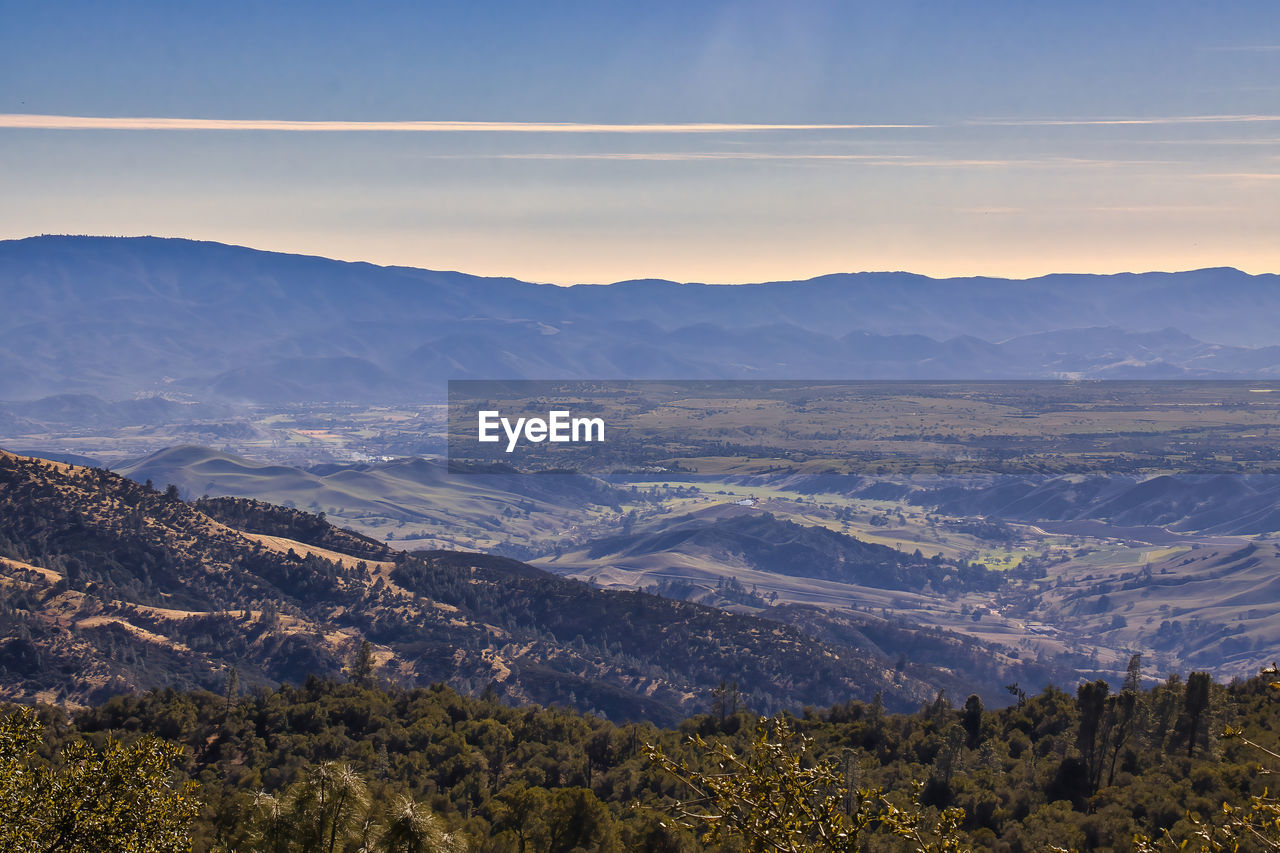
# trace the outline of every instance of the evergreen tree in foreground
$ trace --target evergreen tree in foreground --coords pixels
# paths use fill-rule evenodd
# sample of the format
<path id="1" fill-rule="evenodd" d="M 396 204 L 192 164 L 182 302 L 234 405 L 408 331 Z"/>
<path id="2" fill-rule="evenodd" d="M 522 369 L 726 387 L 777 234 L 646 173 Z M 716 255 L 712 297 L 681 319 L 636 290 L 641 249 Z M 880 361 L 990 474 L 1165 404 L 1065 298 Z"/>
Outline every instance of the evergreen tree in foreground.
<path id="1" fill-rule="evenodd" d="M 855 788 L 849 774 L 831 761 L 813 761 L 808 757 L 813 741 L 795 732 L 784 717 L 762 720 L 747 751 L 741 755 L 722 743 L 709 742 L 696 734 L 691 741 L 699 754 L 692 761 L 672 758 L 653 745 L 645 748 L 646 755 L 654 763 L 681 781 L 693 796 L 674 805 L 673 811 L 685 827 L 703 830 L 703 840 L 716 843 L 738 837 L 752 853 L 853 853 L 865 849 L 865 838 L 877 834 L 907 839 L 910 849 L 922 853 L 965 853 L 969 849 L 961 840 L 958 829 L 965 815 L 958 809 L 946 809 L 934 817 L 914 803 L 900 806 L 878 790 Z"/>
<path id="2" fill-rule="evenodd" d="M 193 785 L 174 786 L 171 770 L 182 756 L 182 748 L 147 734 L 128 747 L 110 739 L 100 752 L 84 741 L 75 741 L 61 750 L 58 762 L 46 762 L 38 755 L 42 743 L 42 726 L 32 710 L 21 710 L 0 718 L 0 850 L 25 853 L 29 851 L 114 851 L 118 853 L 174 853 L 191 850 L 190 827 L 200 808 L 192 793 Z"/>

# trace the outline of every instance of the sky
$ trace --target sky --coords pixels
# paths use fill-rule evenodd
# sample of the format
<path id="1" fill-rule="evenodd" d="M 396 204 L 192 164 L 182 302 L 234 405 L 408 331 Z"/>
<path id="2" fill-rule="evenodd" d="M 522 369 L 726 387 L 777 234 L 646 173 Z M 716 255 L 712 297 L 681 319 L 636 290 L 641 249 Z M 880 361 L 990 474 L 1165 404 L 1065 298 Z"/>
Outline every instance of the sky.
<path id="1" fill-rule="evenodd" d="M 273 250 L 566 284 L 652 278 L 725 283 L 801 279 L 834 272 L 904 270 L 935 276 L 1008 276 L 1234 266 L 1254 273 L 1280 271 L 1280 16 L 1273 2 L 805 2 L 585 2 L 244 3 L 0 2 L 0 239 L 60 233 L 191 237 Z"/>

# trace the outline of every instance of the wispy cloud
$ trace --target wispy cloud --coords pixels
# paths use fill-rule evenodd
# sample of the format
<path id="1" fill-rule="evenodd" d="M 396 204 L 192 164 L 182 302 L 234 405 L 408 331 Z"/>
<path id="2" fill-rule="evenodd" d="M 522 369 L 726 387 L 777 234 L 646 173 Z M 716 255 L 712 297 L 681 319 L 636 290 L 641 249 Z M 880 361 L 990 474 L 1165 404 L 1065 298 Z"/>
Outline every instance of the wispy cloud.
<path id="1" fill-rule="evenodd" d="M 533 160 L 561 161 L 565 160 L 691 162 L 730 160 L 769 161 L 852 161 L 873 164 L 901 163 L 912 158 L 906 155 L 864 154 L 780 153 L 737 151 L 717 151 L 713 152 L 556 152 L 534 153 L 491 153 L 429 154 L 424 156 L 430 159 L 460 159 Z"/>
<path id="2" fill-rule="evenodd" d="M 786 152 L 713 151 L 709 152 L 568 152 L 500 153 L 480 152 L 418 155 L 427 159 L 454 160 L 575 161 L 696 162 L 723 161 L 842 162 L 865 165 L 922 168 L 1057 168 L 1090 167 L 1104 168 L 1143 165 L 1172 165 L 1182 161 L 1102 159 L 1063 157 L 1041 158 L 944 158 L 897 154 L 845 154 Z"/>
<path id="3" fill-rule="evenodd" d="M 1225 138 L 1169 139 L 1157 139 L 1123 140 L 1129 144 L 1148 145 L 1176 145 L 1211 146 L 1280 146 L 1280 137 L 1231 137 Z"/>
<path id="4" fill-rule="evenodd" d="M 561 122 L 451 121 L 313 121 L 279 119 L 220 119 L 168 117 L 113 117 L 27 114 L 0 114 L 0 129 L 88 130 L 250 131 L 315 132 L 528 133 L 561 134 L 698 134 L 740 132 L 868 130 L 875 129 L 915 129 L 969 126 L 1081 126 L 1219 124 L 1263 122 L 1280 122 L 1280 115 L 1264 114 L 1134 117 L 1008 119 L 998 118 L 968 120 L 950 125 L 943 123 L 615 123 Z"/>
<path id="5" fill-rule="evenodd" d="M 1226 179 L 1249 182 L 1263 182 L 1280 181 L 1280 172 L 1221 172 L 1217 173 L 1202 173 L 1189 176 L 1190 177 L 1205 179 Z"/>
<path id="6" fill-rule="evenodd" d="M 988 119 L 963 122 L 967 125 L 1024 127 L 1045 126 L 1104 126 L 1127 125 L 1171 125 L 1249 123 L 1256 122 L 1280 122 L 1280 115 L 1258 114 L 1247 114 L 1243 115 L 1219 115 L 1140 117 L 1091 118 L 1073 119 Z"/>
<path id="7" fill-rule="evenodd" d="M 1070 209 L 1093 213 L 1121 213 L 1125 214 L 1140 213 L 1173 213 L 1206 214 L 1225 212 L 1236 212 L 1246 209 L 1235 205 L 1181 204 L 1154 204 L 1140 205 L 1104 205 L 1086 206 L 1064 209 Z"/>
<path id="8" fill-rule="evenodd" d="M 216 119 L 137 117 L 103 117 L 19 114 L 0 114 L 0 128 L 62 130 L 172 130 L 323 132 L 411 132 L 442 133 L 465 132 L 593 134 L 604 133 L 657 134 L 691 134 L 770 131 L 813 131 L 920 128 L 931 126 L 919 124 L 764 124 L 742 123 L 633 123 L 629 124 L 550 122 L 431 121 L 308 121 L 261 119 Z"/>
<path id="9" fill-rule="evenodd" d="M 1237 212 L 1247 209 L 1233 205 L 1170 204 L 1151 204 L 1147 205 L 1055 205 L 1051 207 L 1014 207 L 1002 206 L 984 207 L 980 206 L 956 208 L 956 213 L 978 215 L 1004 215 L 1013 214 L 1046 217 L 1058 217 L 1064 214 L 1120 214 L 1124 215 L 1143 214 L 1186 214 L 1195 216 L 1216 215 L 1223 213 Z"/>

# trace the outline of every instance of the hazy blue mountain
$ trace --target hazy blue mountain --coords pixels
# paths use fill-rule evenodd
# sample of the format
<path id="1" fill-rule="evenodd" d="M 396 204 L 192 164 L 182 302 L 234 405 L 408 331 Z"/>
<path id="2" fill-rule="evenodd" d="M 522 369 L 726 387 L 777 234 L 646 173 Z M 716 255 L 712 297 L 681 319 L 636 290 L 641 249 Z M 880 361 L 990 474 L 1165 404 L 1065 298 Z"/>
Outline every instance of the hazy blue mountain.
<path id="1" fill-rule="evenodd" d="M 1275 275 L 1253 276 L 1231 269 L 1104 276 L 1057 275 L 1023 281 L 983 278 L 937 280 L 901 272 L 828 275 L 807 281 L 728 286 L 649 281 L 559 287 L 456 273 L 350 263 L 185 240 L 150 238 L 42 237 L 0 243 L 0 400 L 89 393 L 109 400 L 165 391 L 181 391 L 201 400 L 387 400 L 440 392 L 447 378 L 1026 378 L 1074 375 L 1115 378 L 1274 376 L 1280 373 L 1280 282 Z"/>

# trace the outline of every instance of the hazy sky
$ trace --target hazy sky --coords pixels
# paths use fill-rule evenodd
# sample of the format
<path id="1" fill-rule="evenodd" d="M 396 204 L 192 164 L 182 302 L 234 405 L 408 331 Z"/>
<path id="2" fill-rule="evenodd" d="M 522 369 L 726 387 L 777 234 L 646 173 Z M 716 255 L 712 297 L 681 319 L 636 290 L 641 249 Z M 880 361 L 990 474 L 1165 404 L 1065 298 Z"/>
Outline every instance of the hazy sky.
<path id="1" fill-rule="evenodd" d="M 533 3 L 30 3 L 0 2 L 0 237 L 69 233 L 186 236 L 285 251 L 567 283 L 649 277 L 725 282 L 802 278 L 837 271 L 900 269 L 935 275 L 1003 275 L 1235 266 L 1254 272 L 1280 272 L 1280 14 L 1274 2 L 873 2 Z"/>

